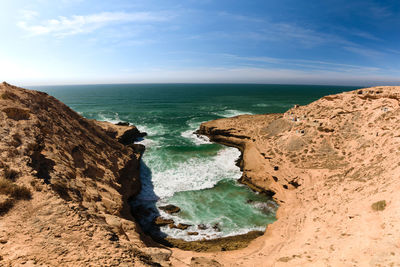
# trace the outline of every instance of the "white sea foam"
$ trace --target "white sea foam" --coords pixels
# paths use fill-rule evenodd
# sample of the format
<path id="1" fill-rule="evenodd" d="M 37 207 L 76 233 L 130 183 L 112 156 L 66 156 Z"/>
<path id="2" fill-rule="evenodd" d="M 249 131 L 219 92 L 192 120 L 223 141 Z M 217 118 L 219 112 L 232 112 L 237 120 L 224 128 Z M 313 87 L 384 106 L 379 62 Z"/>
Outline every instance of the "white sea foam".
<path id="1" fill-rule="evenodd" d="M 105 121 L 115 124 L 121 121 L 119 117 L 119 114 L 115 112 L 114 115 L 107 115 L 100 113 L 97 114 L 99 118 L 99 120 L 104 121 Z"/>
<path id="2" fill-rule="evenodd" d="M 146 125 L 142 125 L 136 124 L 138 125 L 134 125 L 142 132 L 146 132 L 148 136 L 156 136 L 163 135 L 166 133 L 166 129 L 165 128 L 162 124 Z"/>
<path id="3" fill-rule="evenodd" d="M 190 129 L 181 133 L 181 136 L 190 140 L 196 145 L 208 144 L 212 144 L 207 136 L 203 136 L 201 135 L 195 134 L 193 129 Z"/>
<path id="4" fill-rule="evenodd" d="M 240 115 L 248 114 L 252 114 L 251 112 L 247 112 L 238 110 L 229 109 L 227 110 L 216 112 L 212 112 L 216 115 L 223 117 L 232 117 Z"/>
<path id="5" fill-rule="evenodd" d="M 226 148 L 219 151 L 216 156 L 209 158 L 192 158 L 178 164 L 172 168 L 164 169 L 165 167 L 160 164 L 159 166 L 152 164 L 152 171 L 151 175 L 152 185 L 155 194 L 161 198 L 171 197 L 176 192 L 192 190 L 199 190 L 207 188 L 211 188 L 220 180 L 225 177 L 235 179 L 239 179 L 241 175 L 240 169 L 234 164 L 235 160 L 240 156 L 240 151 L 234 148 Z M 144 157 L 144 161 L 146 162 L 146 157 Z"/>
<path id="6" fill-rule="evenodd" d="M 198 229 L 197 225 L 193 225 L 185 230 L 176 229 L 172 228 L 172 229 L 167 226 L 161 227 L 162 232 L 166 234 L 175 238 L 182 239 L 186 241 L 193 241 L 205 239 L 212 239 L 224 237 L 234 236 L 238 235 L 245 234 L 251 231 L 264 231 L 266 227 L 252 227 L 242 228 L 227 232 L 223 232 L 217 231 L 208 225 L 207 229 L 203 230 Z M 184 223 L 184 221 L 180 221 L 174 218 L 175 224 Z M 188 232 L 198 232 L 198 235 L 188 235 Z M 190 224 L 190 221 L 185 223 Z"/>
<path id="7" fill-rule="evenodd" d="M 272 105 L 270 104 L 264 103 L 261 103 L 253 105 L 255 107 L 269 107 Z"/>
<path id="8" fill-rule="evenodd" d="M 193 118 L 189 120 L 185 123 L 189 126 L 189 129 L 181 133 L 181 136 L 188 139 L 194 143 L 195 145 L 210 144 L 212 144 L 211 143 L 208 137 L 200 135 L 198 135 L 194 133 L 199 127 L 202 122 L 204 122 L 202 119 L 201 121 L 197 118 Z"/>

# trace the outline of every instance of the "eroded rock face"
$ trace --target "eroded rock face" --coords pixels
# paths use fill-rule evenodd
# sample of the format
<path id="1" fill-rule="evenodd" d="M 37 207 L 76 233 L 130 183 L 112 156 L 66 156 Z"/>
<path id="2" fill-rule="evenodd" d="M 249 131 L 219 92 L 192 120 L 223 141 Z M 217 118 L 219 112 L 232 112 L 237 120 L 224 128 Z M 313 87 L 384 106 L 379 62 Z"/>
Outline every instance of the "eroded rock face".
<path id="1" fill-rule="evenodd" d="M 349 265 L 368 266 L 389 266 L 400 261 L 400 254 L 396 252 L 400 241 L 397 236 L 400 231 L 400 193 L 399 175 L 400 171 L 400 87 L 373 87 L 325 97 L 306 106 L 296 106 L 283 114 L 245 115 L 203 123 L 198 133 L 208 135 L 212 141 L 237 147 L 243 152 L 242 162 L 243 174 L 241 181 L 256 190 L 271 193 L 280 206 L 277 213 L 278 220 L 267 228 L 266 234 L 241 252 L 233 252 L 209 256 L 219 262 L 241 266 L 313 266 L 317 265 L 345 266 Z M 384 209 L 378 209 L 375 203 L 385 203 Z"/>
<path id="2" fill-rule="evenodd" d="M 135 141 L 139 140 L 148 134 L 138 131 L 137 127 L 128 123 L 121 122 L 114 125 L 114 124 L 107 122 L 105 122 L 95 121 L 95 123 L 102 127 L 109 136 L 118 140 L 121 144 L 126 145 L 134 144 Z"/>
<path id="3" fill-rule="evenodd" d="M 114 137 L 103 130 L 103 124 L 85 119 L 56 99 L 44 93 L 18 88 L 3 82 L 0 86 L 0 160 L 4 175 L 6 167 L 19 172 L 13 182 L 17 185 L 27 187 L 31 193 L 31 199 L 18 201 L 0 220 L 0 239 L 5 241 L 0 247 L 0 266 L 17 266 L 23 263 L 51 266 L 69 265 L 84 266 L 89 262 L 94 265 L 107 266 L 124 264 L 131 265 L 148 265 L 152 257 L 143 251 L 138 257 L 138 251 L 145 246 L 140 237 L 140 231 L 133 220 L 127 200 L 140 191 L 139 168 L 139 159 L 144 149 L 139 145 L 130 145 L 133 138 L 139 136 L 136 127 L 108 125 L 110 129 L 118 133 Z M 146 258 L 146 264 L 141 260 Z"/>

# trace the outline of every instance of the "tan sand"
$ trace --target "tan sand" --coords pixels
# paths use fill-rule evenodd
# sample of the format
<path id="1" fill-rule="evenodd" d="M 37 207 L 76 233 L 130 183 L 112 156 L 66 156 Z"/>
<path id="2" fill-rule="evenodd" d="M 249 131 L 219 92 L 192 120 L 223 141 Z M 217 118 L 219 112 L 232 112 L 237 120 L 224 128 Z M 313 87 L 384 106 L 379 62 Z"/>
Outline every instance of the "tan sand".
<path id="1" fill-rule="evenodd" d="M 283 114 L 261 115 L 246 115 L 212 121 L 202 124 L 200 132 L 209 136 L 217 142 L 238 147 L 243 151 L 243 182 L 261 190 L 275 192 L 274 198 L 280 205 L 277 215 L 278 220 L 268 227 L 264 235 L 256 239 L 245 249 L 230 252 L 202 253 L 185 252 L 174 249 L 172 258 L 174 266 L 184 266 L 191 263 L 192 257 L 202 257 L 216 261 L 225 266 L 400 266 L 400 258 L 400 87 L 374 87 L 325 97 L 306 106 L 295 107 Z"/>

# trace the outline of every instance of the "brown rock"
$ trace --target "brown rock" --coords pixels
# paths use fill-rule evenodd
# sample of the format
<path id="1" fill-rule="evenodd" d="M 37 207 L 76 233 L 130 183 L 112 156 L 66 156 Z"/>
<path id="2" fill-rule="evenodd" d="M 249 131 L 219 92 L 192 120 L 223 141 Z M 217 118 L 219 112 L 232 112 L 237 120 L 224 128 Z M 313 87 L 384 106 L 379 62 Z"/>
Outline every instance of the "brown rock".
<path id="1" fill-rule="evenodd" d="M 162 210 L 168 213 L 168 214 L 172 214 L 180 212 L 181 209 L 178 207 L 174 205 L 170 204 L 169 205 L 158 207 Z"/>
<path id="2" fill-rule="evenodd" d="M 200 233 L 196 232 L 189 232 L 186 234 L 191 235 L 197 235 Z"/>
<path id="3" fill-rule="evenodd" d="M 169 224 L 170 229 L 171 228 L 174 228 L 182 230 L 185 230 L 192 225 L 188 224 L 184 224 L 180 223 L 177 225 L 173 224 Z"/>
<path id="4" fill-rule="evenodd" d="M 163 226 L 171 224 L 172 224 L 175 222 L 171 219 L 166 219 L 160 216 L 154 219 L 153 223 L 158 226 Z"/>

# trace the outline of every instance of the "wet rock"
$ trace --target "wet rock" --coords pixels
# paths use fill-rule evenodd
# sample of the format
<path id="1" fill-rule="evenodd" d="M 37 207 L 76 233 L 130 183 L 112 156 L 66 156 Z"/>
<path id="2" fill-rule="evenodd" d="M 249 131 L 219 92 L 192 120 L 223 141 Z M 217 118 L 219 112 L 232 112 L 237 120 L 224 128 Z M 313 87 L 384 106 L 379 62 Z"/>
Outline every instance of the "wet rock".
<path id="1" fill-rule="evenodd" d="M 196 232 L 189 232 L 186 234 L 191 235 L 197 235 L 200 233 Z"/>
<path id="2" fill-rule="evenodd" d="M 220 232 L 221 230 L 219 223 L 215 223 L 212 227 L 215 231 Z"/>
<path id="3" fill-rule="evenodd" d="M 173 214 L 179 212 L 180 212 L 181 209 L 178 207 L 174 205 L 170 204 L 169 205 L 158 207 L 162 210 L 168 213 L 169 214 Z"/>
<path id="4" fill-rule="evenodd" d="M 169 224 L 169 227 L 172 228 L 183 230 L 185 230 L 192 225 L 188 224 L 184 224 L 180 223 L 177 225 L 173 224 Z"/>
<path id="5" fill-rule="evenodd" d="M 204 224 L 200 224 L 196 227 L 198 227 L 198 229 L 202 230 L 206 230 L 208 227 Z"/>
<path id="6" fill-rule="evenodd" d="M 127 122 L 119 122 L 117 123 L 116 124 L 116 125 L 121 126 L 129 126 L 129 123 Z"/>
<path id="7" fill-rule="evenodd" d="M 171 219 L 166 219 L 160 216 L 156 218 L 155 217 L 154 224 L 158 226 L 163 226 L 171 224 L 172 224 L 175 222 Z"/>

